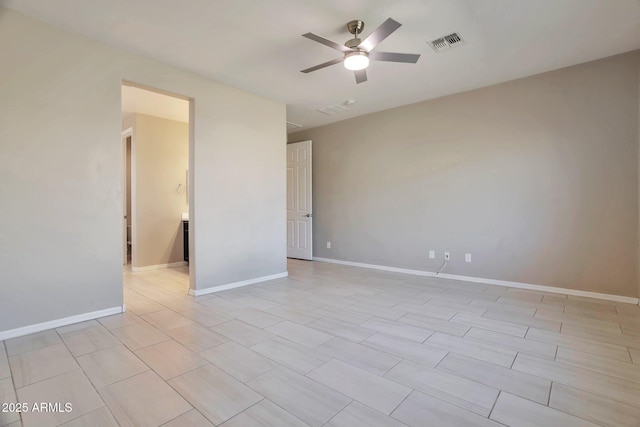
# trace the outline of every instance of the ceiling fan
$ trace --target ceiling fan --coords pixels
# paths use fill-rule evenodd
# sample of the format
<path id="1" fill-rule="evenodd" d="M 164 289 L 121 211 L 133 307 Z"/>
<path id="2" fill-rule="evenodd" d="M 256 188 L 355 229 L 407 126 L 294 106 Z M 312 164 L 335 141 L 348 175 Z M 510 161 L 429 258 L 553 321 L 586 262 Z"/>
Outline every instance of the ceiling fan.
<path id="1" fill-rule="evenodd" d="M 418 54 L 412 54 L 388 52 L 371 52 L 375 47 L 400 27 L 402 25 L 389 17 L 387 20 L 362 41 L 359 36 L 364 28 L 364 22 L 360 20 L 352 20 L 347 25 L 348 31 L 355 36 L 342 45 L 314 34 L 310 33 L 303 34 L 304 37 L 322 44 L 337 50 L 343 52 L 344 56 L 300 71 L 303 73 L 309 73 L 342 62 L 343 62 L 346 69 L 354 71 L 357 84 L 367 81 L 366 69 L 369 65 L 369 60 L 406 63 L 416 63 L 421 56 Z"/>

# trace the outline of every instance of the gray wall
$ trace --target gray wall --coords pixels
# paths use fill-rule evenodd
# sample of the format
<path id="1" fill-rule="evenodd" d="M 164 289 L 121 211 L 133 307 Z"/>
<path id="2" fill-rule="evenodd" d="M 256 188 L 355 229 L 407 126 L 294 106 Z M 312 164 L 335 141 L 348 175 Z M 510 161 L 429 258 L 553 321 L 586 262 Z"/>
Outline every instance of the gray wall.
<path id="1" fill-rule="evenodd" d="M 193 99 L 194 109 L 190 139 L 191 218 L 196 232 L 191 277 L 198 289 L 286 271 L 285 234 L 285 106 L 178 69 L 52 27 L 0 7 L 0 183 L 0 331 L 122 305 L 122 182 L 121 113 L 120 94 L 123 79 Z"/>
<path id="2" fill-rule="evenodd" d="M 142 114 L 136 114 L 134 128 L 135 170 L 135 222 L 133 227 L 134 239 L 132 263 L 133 267 L 142 267 L 173 263 L 183 261 L 183 237 L 181 213 L 189 211 L 186 197 L 186 173 L 188 166 L 189 124 Z M 179 184 L 183 186 L 185 193 L 181 194 L 176 191 Z"/>
<path id="3" fill-rule="evenodd" d="M 445 249 L 452 253 L 447 273 L 638 297 L 638 208 L 639 56 L 636 52 L 417 104 L 376 113 L 289 135 L 289 142 L 313 139 L 314 256 L 405 268 L 435 271 L 441 266 Z M 436 261 L 426 258 L 430 248 L 438 252 Z M 473 263 L 464 263 L 464 253 L 472 253 Z M 326 249 L 326 241 L 332 241 L 332 249 Z"/>

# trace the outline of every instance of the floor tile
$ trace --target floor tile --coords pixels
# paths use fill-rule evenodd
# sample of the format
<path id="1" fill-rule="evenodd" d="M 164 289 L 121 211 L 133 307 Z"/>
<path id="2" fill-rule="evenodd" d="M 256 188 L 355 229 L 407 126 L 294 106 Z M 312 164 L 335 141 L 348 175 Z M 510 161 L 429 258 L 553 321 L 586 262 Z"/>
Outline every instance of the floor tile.
<path id="1" fill-rule="evenodd" d="M 402 358 L 414 361 L 422 364 L 426 366 L 435 367 L 446 355 L 448 351 L 412 341 L 407 339 L 381 333 L 377 333 L 361 343 L 366 346 L 386 352 Z"/>
<path id="2" fill-rule="evenodd" d="M 204 306 L 198 306 L 200 307 L 181 310 L 178 312 L 183 316 L 206 327 L 212 327 L 233 320 L 233 317 L 227 315 L 217 310 L 217 309 Z"/>
<path id="3" fill-rule="evenodd" d="M 333 336 L 317 330 L 304 326 L 288 321 L 284 321 L 273 326 L 266 328 L 267 331 L 289 340 L 308 347 L 314 347 L 334 337 Z"/>
<path id="4" fill-rule="evenodd" d="M 577 327 L 567 323 L 563 323 L 561 334 L 593 340 L 605 343 L 617 345 L 636 349 L 640 349 L 640 340 L 636 338 L 620 334 L 615 334 L 604 332 L 600 332 Z"/>
<path id="5" fill-rule="evenodd" d="M 295 343 L 279 337 L 259 343 L 251 347 L 251 349 L 287 367 L 304 374 L 327 362 L 331 357 L 325 355 L 320 352 L 302 345 Z"/>
<path id="6" fill-rule="evenodd" d="M 328 422 L 324 427 L 369 427 L 373 426 L 380 427 L 404 427 L 404 424 L 392 419 L 388 416 L 355 401 L 351 403 Z"/>
<path id="7" fill-rule="evenodd" d="M 141 373 L 150 369 L 136 355 L 125 347 L 121 345 L 99 351 L 79 357 L 77 361 L 96 388 L 101 388 L 105 386 Z"/>
<path id="8" fill-rule="evenodd" d="M 289 320 L 296 323 L 301 324 L 305 324 L 317 319 L 319 317 L 312 314 L 310 310 L 306 309 L 302 309 L 297 306 L 293 307 L 283 305 L 278 307 L 272 308 L 266 311 L 268 313 L 276 316 L 284 320 Z"/>
<path id="9" fill-rule="evenodd" d="M 254 351 L 234 342 L 227 342 L 200 353 L 201 356 L 240 381 L 245 382 L 277 366 L 276 363 Z"/>
<path id="10" fill-rule="evenodd" d="M 461 407 L 483 416 L 488 416 L 498 395 L 498 390 L 439 370 L 408 361 L 402 361 L 388 372 L 385 377 Z"/>
<path id="11" fill-rule="evenodd" d="M 580 427 L 596 426 L 597 425 L 580 418 L 576 417 L 546 406 L 541 405 L 502 391 L 491 414 L 491 419 L 510 426 L 534 427 L 545 426 Z"/>
<path id="12" fill-rule="evenodd" d="M 551 387 L 551 381 L 538 377 L 474 359 L 458 355 L 450 352 L 438 366 L 437 369 L 483 384 L 487 385 L 536 402 L 545 405 L 547 404 Z"/>
<path id="13" fill-rule="evenodd" d="M 345 311 L 354 312 L 367 315 L 376 316 L 374 317 L 395 321 L 408 313 L 404 310 L 397 309 L 393 308 L 387 308 L 365 303 L 359 303 L 357 304 L 351 305 L 345 308 Z"/>
<path id="14" fill-rule="evenodd" d="M 0 404 L 9 403 L 17 403 L 17 400 L 12 380 L 11 378 L 7 378 L 0 380 Z M 0 426 L 4 426 L 13 422 L 20 421 L 20 412 L 11 411 L 5 412 L 0 410 Z"/>
<path id="15" fill-rule="evenodd" d="M 558 383 L 554 383 L 551 392 L 549 406 L 562 411 L 598 424 L 613 427 L 637 427 L 640 419 L 640 408 L 613 401 L 613 400 L 580 390 Z"/>
<path id="16" fill-rule="evenodd" d="M 125 345 L 133 351 L 171 339 L 168 336 L 156 328 L 147 323 L 138 323 L 128 326 L 112 330 L 112 333 Z"/>
<path id="17" fill-rule="evenodd" d="M 523 326 L 528 327 L 532 327 L 555 332 L 560 332 L 561 322 L 537 318 L 520 313 L 511 311 L 493 309 L 489 309 L 482 317 L 488 319 L 496 320 Z"/>
<path id="18" fill-rule="evenodd" d="M 248 382 L 248 385 L 274 403 L 312 426 L 321 426 L 329 420 L 350 403 L 351 399 L 315 381 L 284 367 L 278 367 Z"/>
<path id="19" fill-rule="evenodd" d="M 102 326 L 98 325 L 66 333 L 60 335 L 67 347 L 75 357 L 113 346 L 118 345 L 119 341 L 106 329 Z"/>
<path id="20" fill-rule="evenodd" d="M 135 314 L 128 311 L 121 314 L 103 317 L 97 321 L 109 330 L 121 328 L 126 326 L 130 326 L 136 323 L 139 323 L 143 321 L 140 317 Z"/>
<path id="21" fill-rule="evenodd" d="M 528 339 L 500 333 L 479 328 L 472 327 L 463 339 L 469 341 L 473 341 L 512 350 L 535 355 L 542 357 L 554 359 L 558 346 L 551 342 L 547 342 L 535 341 Z M 527 337 L 529 333 L 534 328 L 530 328 Z"/>
<path id="22" fill-rule="evenodd" d="M 232 317 L 259 328 L 265 328 L 269 326 L 273 325 L 282 321 L 282 319 L 278 317 L 256 309 L 252 308 L 244 308 L 246 309 L 236 310 L 228 312 L 228 315 Z"/>
<path id="23" fill-rule="evenodd" d="M 582 368 L 519 353 L 512 369 L 530 374 L 579 389 L 634 406 L 638 406 L 640 401 L 640 388 L 638 384 L 612 377 Z"/>
<path id="24" fill-rule="evenodd" d="M 460 324 L 475 326 L 484 329 L 492 330 L 493 331 L 520 337 L 524 337 L 527 331 L 528 327 L 498 320 L 493 320 L 482 317 L 473 316 L 464 314 L 458 314 L 451 319 L 451 322 L 460 322 Z"/>
<path id="25" fill-rule="evenodd" d="M 273 338 L 276 335 L 238 320 L 233 320 L 228 322 L 216 325 L 210 328 L 213 331 L 221 335 L 242 345 L 249 347 L 266 340 Z"/>
<path id="26" fill-rule="evenodd" d="M 105 387 L 99 390 L 102 397 L 121 426 L 161 425 L 192 409 L 191 405 L 157 375 L 150 370 L 127 379 Z"/>
<path id="27" fill-rule="evenodd" d="M 217 425 L 229 419 L 263 399 L 262 396 L 252 390 L 217 367 L 211 365 L 207 365 L 170 380 L 169 384 L 183 396 L 203 415 L 210 421 Z"/>
<path id="28" fill-rule="evenodd" d="M 279 306 L 280 304 L 268 300 L 250 296 L 244 296 L 239 298 L 234 299 L 234 302 L 246 307 L 254 308 L 260 310 L 267 310 Z"/>
<path id="29" fill-rule="evenodd" d="M 51 346 L 42 348 L 28 352 L 9 357 L 9 361 L 13 378 L 16 388 L 22 387 L 78 368 L 77 363 L 64 344 L 57 344 Z"/>
<path id="30" fill-rule="evenodd" d="M 20 337 L 11 339 L 5 341 L 5 346 L 9 357 L 12 356 L 40 349 L 57 344 L 63 343 L 54 329 L 45 331 Z"/>
<path id="31" fill-rule="evenodd" d="M 433 334 L 433 330 L 392 321 L 378 318 L 374 318 L 362 323 L 363 327 L 387 334 L 407 339 L 421 343 Z"/>
<path id="32" fill-rule="evenodd" d="M 629 353 L 626 347 L 621 346 L 584 338 L 576 337 L 570 335 L 546 331 L 534 328 L 530 328 L 526 335 L 526 339 L 531 340 L 547 342 L 557 344 L 563 347 L 622 361 L 630 361 Z"/>
<path id="33" fill-rule="evenodd" d="M 293 415 L 266 399 L 263 400 L 229 420 L 221 425 L 223 427 L 245 427 L 249 426 L 262 427 L 306 427 L 308 425 Z"/>
<path id="34" fill-rule="evenodd" d="M 97 320 L 90 320 L 83 322 L 75 323 L 62 327 L 56 328 L 56 332 L 60 335 L 81 330 L 84 329 L 94 327 L 100 325 Z"/>
<path id="35" fill-rule="evenodd" d="M 418 427 L 425 426 L 450 427 L 501 427 L 502 425 L 490 420 L 485 417 L 466 410 L 462 408 L 418 391 L 413 391 L 406 400 L 402 402 L 396 410 L 390 416 L 410 426 Z"/>
<path id="36" fill-rule="evenodd" d="M 0 342 L 0 379 L 2 379 L 7 378 L 11 376 L 10 368 L 8 359 L 4 346 L 3 342 Z"/>
<path id="37" fill-rule="evenodd" d="M 452 308 L 435 305 L 422 304 L 409 302 L 401 303 L 393 308 L 410 313 L 423 315 L 443 320 L 449 320 L 458 312 Z"/>
<path id="38" fill-rule="evenodd" d="M 374 316 L 361 313 L 332 308 L 332 307 L 325 306 L 325 307 L 316 308 L 311 314 L 317 317 L 322 317 L 331 318 L 354 324 L 359 325 L 366 321 L 371 319 Z"/>
<path id="39" fill-rule="evenodd" d="M 555 360 L 559 362 L 576 366 L 605 374 L 609 376 L 616 377 L 625 380 L 640 383 L 640 367 L 629 363 L 612 360 L 608 358 L 561 347 L 560 346 Z"/>
<path id="40" fill-rule="evenodd" d="M 334 338 L 314 348 L 328 356 L 345 362 L 353 366 L 358 367 L 371 373 L 382 376 L 400 361 L 400 358 L 378 350 L 340 338 Z"/>
<path id="41" fill-rule="evenodd" d="M 162 425 L 162 427 L 213 427 L 214 425 L 205 418 L 201 413 L 194 409 Z"/>
<path id="42" fill-rule="evenodd" d="M 509 368 L 515 359 L 517 352 L 513 350 L 504 348 L 491 344 L 461 338 L 441 333 L 435 333 L 426 340 L 424 344 L 434 347 L 453 352 L 497 365 Z"/>
<path id="43" fill-rule="evenodd" d="M 376 331 L 365 328 L 348 322 L 344 322 L 336 319 L 328 318 L 321 318 L 308 323 L 307 322 L 306 326 L 326 332 L 335 336 L 341 337 L 349 340 L 358 342 L 363 340 L 375 333 Z"/>
<path id="44" fill-rule="evenodd" d="M 45 426 L 58 425 L 93 411 L 105 405 L 100 397 L 84 374 L 79 368 L 34 384 L 18 389 L 18 401 L 31 403 L 44 402 L 59 403 L 63 406 L 68 403 L 72 404 L 72 411 L 35 412 L 31 410 L 22 414 L 24 426 Z"/>
<path id="45" fill-rule="evenodd" d="M 225 337 L 199 324 L 191 324 L 171 329 L 166 331 L 166 334 L 184 346 L 197 353 L 228 341 Z"/>
<path id="46" fill-rule="evenodd" d="M 61 427 L 119 427 L 117 422 L 107 407 L 104 406 L 100 408 L 72 420 L 61 425 Z"/>
<path id="47" fill-rule="evenodd" d="M 165 309 L 165 307 L 153 301 L 148 298 L 138 296 L 134 298 L 125 298 L 126 302 L 127 309 L 137 315 L 140 316 Z"/>
<path id="48" fill-rule="evenodd" d="M 397 321 L 400 323 L 407 324 L 419 327 L 424 329 L 433 330 L 455 336 L 462 337 L 469 330 L 469 326 L 444 320 L 433 318 L 427 316 L 411 313 L 404 316 Z"/>
<path id="49" fill-rule="evenodd" d="M 386 414 L 390 414 L 412 390 L 405 386 L 337 360 L 332 360 L 307 374 L 307 376 L 339 392 Z"/>
<path id="50" fill-rule="evenodd" d="M 166 309 L 141 316 L 144 320 L 159 329 L 163 331 L 191 324 L 193 321 L 179 314 L 172 310 Z"/>
<path id="51" fill-rule="evenodd" d="M 197 354 L 188 349 L 175 341 L 171 340 L 144 348 L 135 352 L 138 357 L 143 361 L 161 377 L 165 380 L 175 377 L 197 368 L 206 364 L 207 362 Z"/>

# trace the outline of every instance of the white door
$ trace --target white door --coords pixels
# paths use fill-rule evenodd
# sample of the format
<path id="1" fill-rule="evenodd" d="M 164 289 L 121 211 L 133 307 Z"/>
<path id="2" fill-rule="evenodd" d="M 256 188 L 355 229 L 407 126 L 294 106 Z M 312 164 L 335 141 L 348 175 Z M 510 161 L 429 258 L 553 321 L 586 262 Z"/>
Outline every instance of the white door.
<path id="1" fill-rule="evenodd" d="M 304 141 L 287 145 L 287 257 L 311 260 L 312 256 L 312 141 Z"/>

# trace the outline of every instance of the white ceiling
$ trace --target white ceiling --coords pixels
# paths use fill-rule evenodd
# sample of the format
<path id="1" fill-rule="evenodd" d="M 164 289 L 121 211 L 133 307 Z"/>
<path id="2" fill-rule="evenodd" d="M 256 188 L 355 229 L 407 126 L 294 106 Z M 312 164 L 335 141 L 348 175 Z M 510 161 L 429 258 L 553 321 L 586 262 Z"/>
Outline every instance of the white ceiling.
<path id="1" fill-rule="evenodd" d="M 189 102 L 186 100 L 135 87 L 129 86 L 122 86 L 122 114 L 139 113 L 182 122 L 188 123 L 189 119 Z"/>
<path id="2" fill-rule="evenodd" d="M 75 32 L 282 102 L 287 104 L 288 120 L 307 128 L 393 107 L 421 101 L 588 61 L 640 48 L 640 0 L 279 0 L 46 0 L 0 0 L 1 5 Z M 300 70 L 340 56 L 338 52 L 300 36 L 310 31 L 342 44 L 351 37 L 344 25 L 351 19 L 365 20 L 365 36 L 389 17 L 404 25 L 378 46 L 378 50 L 423 54 L 417 65 L 373 62 L 368 70 L 369 81 L 356 86 L 353 75 L 340 64 L 308 74 L 301 74 Z M 437 55 L 425 42 L 454 31 L 459 32 L 465 40 L 465 45 Z M 320 113 L 316 109 L 343 102 L 348 99 L 357 100 L 349 112 L 331 116 Z"/>

